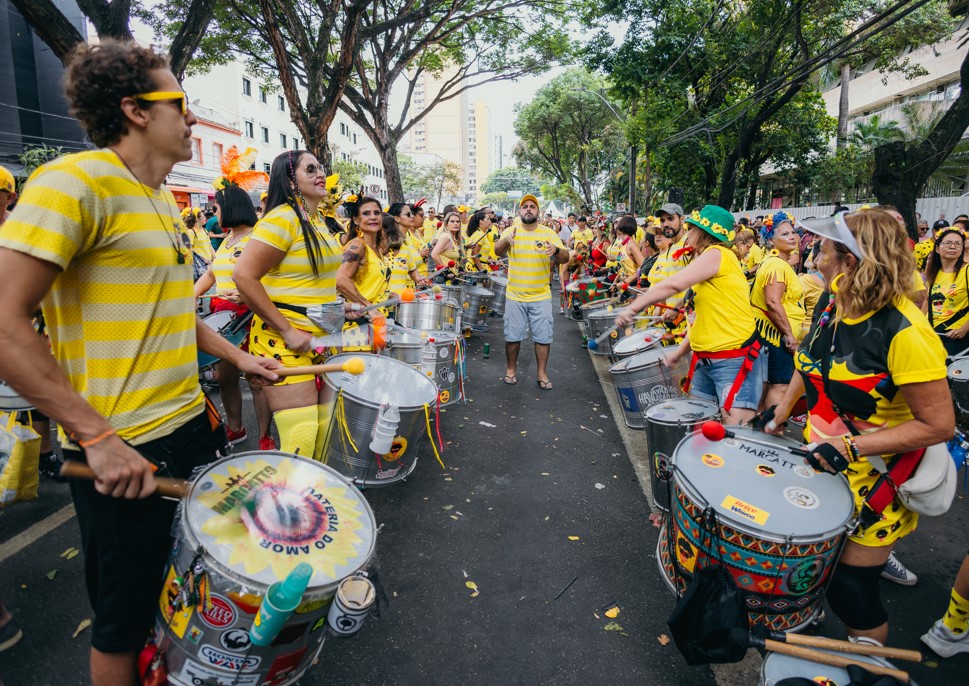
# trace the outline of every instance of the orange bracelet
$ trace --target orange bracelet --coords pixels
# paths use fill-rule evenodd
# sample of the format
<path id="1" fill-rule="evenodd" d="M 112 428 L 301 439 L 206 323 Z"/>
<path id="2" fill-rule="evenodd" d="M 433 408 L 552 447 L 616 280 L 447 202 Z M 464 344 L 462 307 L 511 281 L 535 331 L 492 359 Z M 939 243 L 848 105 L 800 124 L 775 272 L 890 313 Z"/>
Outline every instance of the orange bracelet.
<path id="1" fill-rule="evenodd" d="M 87 441 L 78 441 L 78 445 L 82 448 L 86 449 L 95 446 L 111 436 L 116 435 L 116 431 L 113 428 L 106 431 L 92 439 Z"/>

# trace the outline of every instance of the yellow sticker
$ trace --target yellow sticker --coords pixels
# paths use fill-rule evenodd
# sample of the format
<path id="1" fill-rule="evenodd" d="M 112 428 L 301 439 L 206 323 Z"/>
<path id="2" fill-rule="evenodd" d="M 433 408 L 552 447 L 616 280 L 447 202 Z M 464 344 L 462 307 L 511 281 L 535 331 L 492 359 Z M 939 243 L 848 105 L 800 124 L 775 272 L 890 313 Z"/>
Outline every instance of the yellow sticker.
<path id="1" fill-rule="evenodd" d="M 769 513 L 763 510 L 729 495 L 722 502 L 721 507 L 745 519 L 761 525 L 765 524 L 769 517 Z"/>
<path id="2" fill-rule="evenodd" d="M 580 537 L 576 536 L 568 536 L 568 540 L 573 541 L 581 540 L 580 539 Z"/>
<path id="3" fill-rule="evenodd" d="M 406 451 L 408 444 L 407 438 L 400 436 L 396 436 L 393 440 L 390 451 L 389 453 L 383 456 L 383 458 L 389 461 L 396 461 L 400 459 Z"/>
<path id="4" fill-rule="evenodd" d="M 619 338 L 618 337 L 618 332 L 615 330 L 614 330 L 610 333 L 610 337 L 613 339 Z"/>
<path id="5" fill-rule="evenodd" d="M 684 537 L 680 531 L 677 531 L 676 542 L 676 554 L 677 560 L 683 569 L 689 573 L 693 573 L 696 563 L 696 550 L 692 544 Z"/>
<path id="6" fill-rule="evenodd" d="M 706 465 L 712 468 L 721 468 L 724 464 L 724 460 L 721 456 L 714 454 L 707 453 L 701 456 L 701 461 Z"/>
<path id="7" fill-rule="evenodd" d="M 450 398 L 450 392 L 447 390 L 440 391 L 439 399 L 442 404 L 444 404 L 448 402 Z"/>
<path id="8" fill-rule="evenodd" d="M 767 465 L 759 464 L 756 468 L 756 472 L 760 475 L 765 477 L 770 478 L 775 476 L 776 472 L 774 468 Z"/>
<path id="9" fill-rule="evenodd" d="M 462 304 L 462 308 L 465 310 L 469 309 L 470 307 L 470 303 L 466 301 L 465 300 Z"/>
<path id="10" fill-rule="evenodd" d="M 194 604 L 183 608 L 177 601 L 181 587 L 181 583 L 177 582 L 174 568 L 170 567 L 159 601 L 159 606 L 163 617 L 169 629 L 179 638 L 183 638 L 195 609 Z"/>

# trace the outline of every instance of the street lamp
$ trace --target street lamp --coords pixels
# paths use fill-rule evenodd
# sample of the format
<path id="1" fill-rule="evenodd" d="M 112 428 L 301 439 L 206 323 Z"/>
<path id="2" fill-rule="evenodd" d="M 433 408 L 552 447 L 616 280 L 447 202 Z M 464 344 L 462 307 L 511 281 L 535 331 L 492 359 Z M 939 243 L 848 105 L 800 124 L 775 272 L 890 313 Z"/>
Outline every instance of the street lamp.
<path id="1" fill-rule="evenodd" d="M 631 144 L 629 147 L 629 175 L 628 206 L 629 212 L 635 213 L 636 189 L 636 163 L 638 151 L 636 146 Z M 574 90 L 594 95 L 599 98 L 619 121 L 625 125 L 627 118 L 618 112 L 604 96 L 601 92 L 582 88 L 576 88 Z M 635 102 L 633 106 L 635 114 Z"/>

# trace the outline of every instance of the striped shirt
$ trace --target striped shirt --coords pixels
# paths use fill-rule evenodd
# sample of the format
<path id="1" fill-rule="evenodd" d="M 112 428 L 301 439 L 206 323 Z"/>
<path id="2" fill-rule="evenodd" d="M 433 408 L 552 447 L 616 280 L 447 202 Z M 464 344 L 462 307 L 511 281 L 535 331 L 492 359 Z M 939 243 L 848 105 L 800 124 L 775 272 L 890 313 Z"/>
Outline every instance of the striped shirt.
<path id="1" fill-rule="evenodd" d="M 294 209 L 284 204 L 270 210 L 253 228 L 252 238 L 285 253 L 281 260 L 262 277 L 261 282 L 272 301 L 304 308 L 314 305 L 330 303 L 336 300 L 336 273 L 341 262 L 342 248 L 338 239 L 329 232 L 321 221 L 312 221 L 320 243 L 322 258 L 318 266 L 319 276 L 313 273 L 301 226 Z M 281 307 L 280 312 L 293 326 L 316 335 L 323 335 L 323 331 L 303 314 Z"/>
<path id="2" fill-rule="evenodd" d="M 197 378 L 198 372 L 191 255 L 181 244 L 177 231 L 178 207 L 168 189 L 154 190 L 139 183 L 112 151 L 104 149 L 68 155 L 41 167 L 32 175 L 12 215 L 0 229 L 0 245 L 56 265 L 61 270 L 42 305 L 53 354 L 72 385 L 115 429 L 120 437 L 136 445 L 166 436 L 203 410 L 203 398 Z"/>
<path id="3" fill-rule="evenodd" d="M 385 257 L 389 274 L 387 281 L 387 293 L 399 294 L 406 288 L 415 286 L 410 276 L 410 271 L 417 269 L 422 262 L 420 257 L 406 240 L 399 250 L 395 253 L 390 253 Z"/>
<path id="4" fill-rule="evenodd" d="M 560 248 L 564 247 L 556 232 L 547 226 L 539 225 L 533 230 L 518 229 L 514 241 L 507 254 L 509 258 L 507 298 L 519 302 L 537 302 L 551 297 L 549 282 L 549 256 L 544 252 L 550 244 Z M 507 238 L 515 228 L 508 228 L 502 233 L 501 238 Z"/>
<path id="5" fill-rule="evenodd" d="M 250 230 L 230 246 L 228 238 L 222 243 L 216 252 L 212 265 L 213 272 L 216 280 L 216 290 L 220 293 L 230 290 L 235 290 L 236 286 L 232 277 L 235 266 L 245 247 L 253 235 Z"/>

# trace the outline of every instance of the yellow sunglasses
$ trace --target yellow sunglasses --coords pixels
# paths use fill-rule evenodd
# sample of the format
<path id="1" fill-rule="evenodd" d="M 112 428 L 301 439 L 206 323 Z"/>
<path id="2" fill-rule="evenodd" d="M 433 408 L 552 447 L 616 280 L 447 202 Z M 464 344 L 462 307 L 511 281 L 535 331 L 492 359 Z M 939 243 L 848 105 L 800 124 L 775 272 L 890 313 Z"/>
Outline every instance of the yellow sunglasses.
<path id="1" fill-rule="evenodd" d="M 172 102 L 178 101 L 180 103 L 181 115 L 187 115 L 187 104 L 186 93 L 179 91 L 155 91 L 151 92 L 143 93 L 132 96 L 134 99 L 151 102 L 163 102 L 167 101 Z"/>

